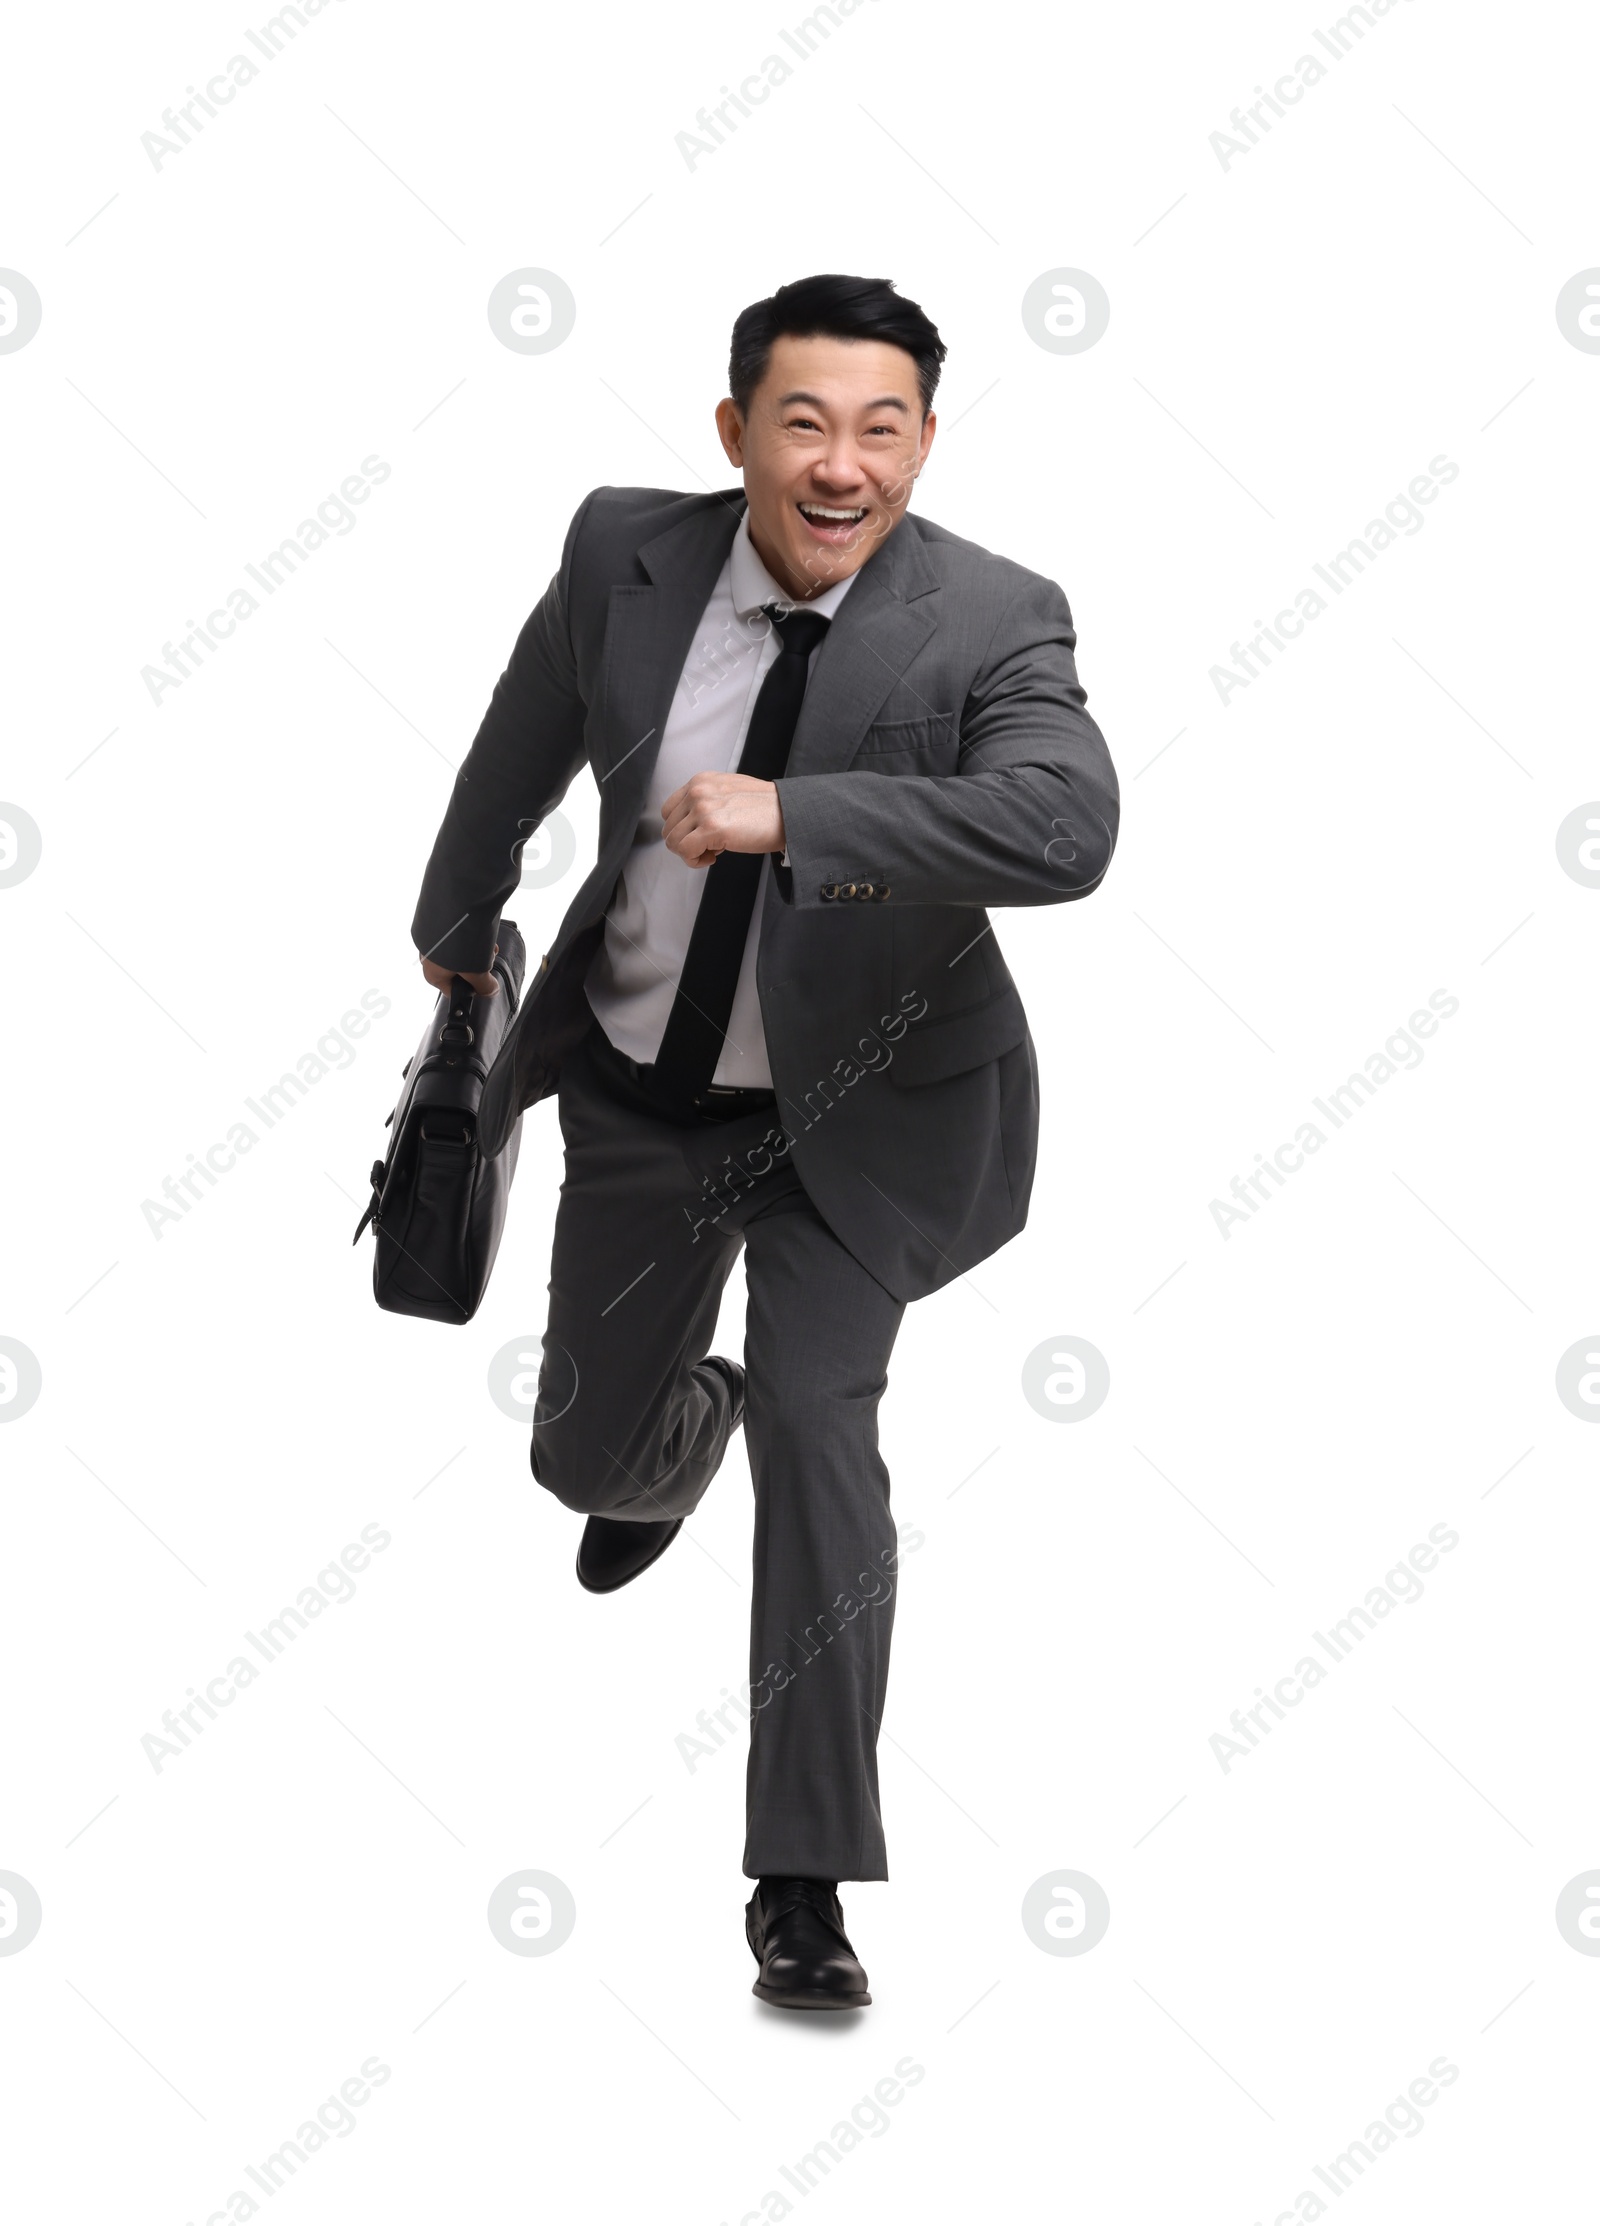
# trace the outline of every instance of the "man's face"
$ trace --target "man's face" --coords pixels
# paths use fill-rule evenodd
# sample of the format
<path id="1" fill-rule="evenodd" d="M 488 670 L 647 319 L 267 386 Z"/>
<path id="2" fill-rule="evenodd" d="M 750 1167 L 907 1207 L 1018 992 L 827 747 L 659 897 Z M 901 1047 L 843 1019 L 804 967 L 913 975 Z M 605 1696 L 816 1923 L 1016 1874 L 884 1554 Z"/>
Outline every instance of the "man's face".
<path id="1" fill-rule="evenodd" d="M 861 568 L 900 521 L 935 434 L 936 417 L 923 414 L 914 359 L 892 343 L 783 335 L 773 345 L 767 370 L 743 417 L 729 398 L 717 406 L 718 430 L 729 460 L 743 471 L 753 545 L 775 579 L 795 600 L 806 600 Z"/>

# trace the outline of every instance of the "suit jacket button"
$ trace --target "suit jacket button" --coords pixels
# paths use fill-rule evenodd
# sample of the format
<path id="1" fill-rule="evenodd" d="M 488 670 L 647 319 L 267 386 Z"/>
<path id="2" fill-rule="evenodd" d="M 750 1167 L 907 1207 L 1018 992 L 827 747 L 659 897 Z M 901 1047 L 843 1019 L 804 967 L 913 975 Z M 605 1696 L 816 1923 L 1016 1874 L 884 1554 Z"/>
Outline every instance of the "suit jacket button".
<path id="1" fill-rule="evenodd" d="M 869 882 L 862 882 L 857 885 L 856 893 L 858 898 L 865 900 L 873 899 L 875 892 L 874 884 Z"/>
<path id="2" fill-rule="evenodd" d="M 876 885 L 872 893 L 877 900 L 887 899 L 890 894 L 890 886 L 885 882 L 881 882 Z"/>
<path id="3" fill-rule="evenodd" d="M 819 893 L 822 900 L 831 901 L 838 896 L 839 891 L 836 883 L 821 885 Z"/>
<path id="4" fill-rule="evenodd" d="M 857 886 L 853 881 L 839 885 L 839 894 L 846 899 L 853 899 L 857 893 Z"/>

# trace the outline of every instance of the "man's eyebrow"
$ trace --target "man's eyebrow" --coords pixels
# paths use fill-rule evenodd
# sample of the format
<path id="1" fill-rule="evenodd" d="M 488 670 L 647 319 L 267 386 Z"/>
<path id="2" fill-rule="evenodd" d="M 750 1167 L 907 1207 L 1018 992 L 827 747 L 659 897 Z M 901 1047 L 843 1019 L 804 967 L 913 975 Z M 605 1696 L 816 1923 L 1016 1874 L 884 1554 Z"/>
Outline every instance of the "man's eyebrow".
<path id="1" fill-rule="evenodd" d="M 794 390 L 779 396 L 777 406 L 781 409 L 797 403 L 805 403 L 819 409 L 825 409 L 826 405 L 821 398 L 806 390 Z M 868 412 L 886 409 L 895 409 L 908 413 L 908 404 L 895 394 L 878 397 L 864 406 Z"/>

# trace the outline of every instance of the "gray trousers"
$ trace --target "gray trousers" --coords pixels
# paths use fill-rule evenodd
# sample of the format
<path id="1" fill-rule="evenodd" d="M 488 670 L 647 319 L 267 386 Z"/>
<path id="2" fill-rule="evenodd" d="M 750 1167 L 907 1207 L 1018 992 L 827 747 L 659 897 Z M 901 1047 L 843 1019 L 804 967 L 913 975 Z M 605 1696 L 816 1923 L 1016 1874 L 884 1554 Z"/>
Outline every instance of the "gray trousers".
<path id="1" fill-rule="evenodd" d="M 727 1381 L 706 1362 L 724 1287 L 742 1246 L 747 1276 L 745 1439 L 755 1493 L 745 1874 L 877 1880 L 887 1877 L 875 1751 L 886 1691 L 898 1559 L 887 1472 L 878 1450 L 877 1409 L 903 1309 L 818 1217 L 789 1159 L 781 1106 L 691 1127 L 671 1122 L 632 1097 L 590 1035 L 563 1059 L 558 1096 L 566 1165 L 556 1222 L 532 1462 L 537 1480 L 573 1511 L 644 1522 L 691 1515 L 717 1472 L 733 1430 Z"/>

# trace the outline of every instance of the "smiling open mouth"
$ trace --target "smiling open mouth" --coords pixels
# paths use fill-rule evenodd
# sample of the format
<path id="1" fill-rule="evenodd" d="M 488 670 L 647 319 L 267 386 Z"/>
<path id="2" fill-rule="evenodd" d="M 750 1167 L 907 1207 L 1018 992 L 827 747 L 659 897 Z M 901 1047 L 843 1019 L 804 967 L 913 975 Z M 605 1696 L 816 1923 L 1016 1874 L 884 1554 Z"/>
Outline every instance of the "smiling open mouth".
<path id="1" fill-rule="evenodd" d="M 802 501 L 798 507 L 809 528 L 821 538 L 836 541 L 847 540 L 868 515 L 866 506 L 835 506 Z"/>

